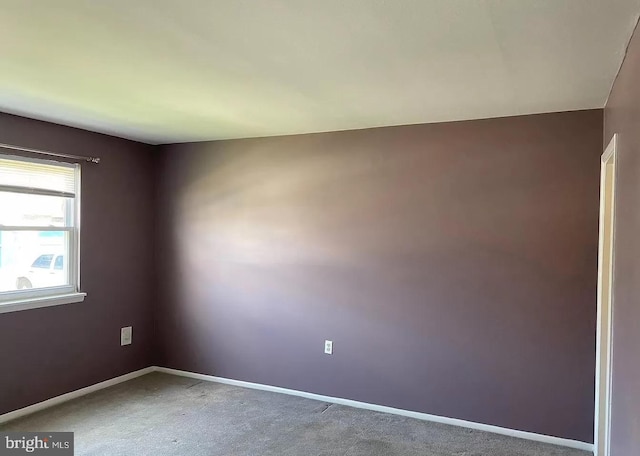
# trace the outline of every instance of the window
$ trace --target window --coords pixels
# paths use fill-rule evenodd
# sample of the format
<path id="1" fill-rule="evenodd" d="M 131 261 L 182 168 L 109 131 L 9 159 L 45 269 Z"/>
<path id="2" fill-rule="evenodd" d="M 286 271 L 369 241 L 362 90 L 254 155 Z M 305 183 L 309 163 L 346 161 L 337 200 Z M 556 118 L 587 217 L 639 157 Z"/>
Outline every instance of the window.
<path id="1" fill-rule="evenodd" d="M 79 207 L 80 165 L 4 155 L 0 155 L 0 312 L 80 301 L 85 297 L 79 290 Z"/>
<path id="2" fill-rule="evenodd" d="M 63 270 L 63 257 L 64 256 L 60 255 L 56 257 L 54 268 L 56 270 Z"/>
<path id="3" fill-rule="evenodd" d="M 39 268 L 48 269 L 50 266 L 51 262 L 53 258 L 53 255 L 40 255 L 34 262 L 31 267 L 34 268 Z"/>

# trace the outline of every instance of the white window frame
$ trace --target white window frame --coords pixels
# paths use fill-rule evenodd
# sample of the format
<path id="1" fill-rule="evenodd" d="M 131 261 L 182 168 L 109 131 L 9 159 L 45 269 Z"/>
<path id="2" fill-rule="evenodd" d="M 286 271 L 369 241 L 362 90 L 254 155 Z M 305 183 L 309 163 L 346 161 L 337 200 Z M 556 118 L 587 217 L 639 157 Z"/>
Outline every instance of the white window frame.
<path id="1" fill-rule="evenodd" d="M 15 226 L 1 226 L 2 231 L 63 231 L 67 233 L 68 244 L 68 258 L 67 263 L 69 284 L 61 286 L 0 292 L 0 314 L 10 312 L 71 303 L 82 302 L 87 294 L 80 291 L 80 238 L 81 178 L 81 166 L 76 164 L 4 154 L 0 154 L 0 158 L 11 160 L 59 166 L 73 167 L 75 173 L 74 180 L 75 184 L 73 202 L 73 227 Z M 56 192 L 34 191 L 33 194 L 42 194 L 56 196 Z M 55 257 L 51 260 L 55 261 Z"/>

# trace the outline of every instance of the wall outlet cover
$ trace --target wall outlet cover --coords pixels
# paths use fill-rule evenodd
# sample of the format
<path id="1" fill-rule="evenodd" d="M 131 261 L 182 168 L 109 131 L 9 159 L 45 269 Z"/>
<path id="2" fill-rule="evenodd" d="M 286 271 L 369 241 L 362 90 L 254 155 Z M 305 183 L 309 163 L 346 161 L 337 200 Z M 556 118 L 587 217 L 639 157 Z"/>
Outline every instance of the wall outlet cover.
<path id="1" fill-rule="evenodd" d="M 129 327 L 125 327 L 121 328 L 121 346 L 128 345 L 132 344 L 132 326 L 127 326 Z"/>
<path id="2" fill-rule="evenodd" d="M 324 353 L 327 354 L 332 354 L 333 348 L 333 342 L 329 340 L 325 340 L 324 349 Z"/>

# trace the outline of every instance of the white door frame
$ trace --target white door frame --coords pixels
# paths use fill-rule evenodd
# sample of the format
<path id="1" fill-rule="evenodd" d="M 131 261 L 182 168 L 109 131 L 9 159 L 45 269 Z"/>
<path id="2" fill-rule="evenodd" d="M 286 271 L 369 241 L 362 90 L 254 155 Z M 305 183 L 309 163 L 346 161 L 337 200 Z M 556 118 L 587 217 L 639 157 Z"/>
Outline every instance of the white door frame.
<path id="1" fill-rule="evenodd" d="M 611 387 L 612 367 L 613 298 L 614 251 L 615 233 L 615 197 L 617 150 L 617 134 L 615 134 L 601 157 L 600 213 L 599 230 L 598 279 L 597 312 L 596 357 L 594 433 L 594 456 L 609 456 L 610 452 Z"/>

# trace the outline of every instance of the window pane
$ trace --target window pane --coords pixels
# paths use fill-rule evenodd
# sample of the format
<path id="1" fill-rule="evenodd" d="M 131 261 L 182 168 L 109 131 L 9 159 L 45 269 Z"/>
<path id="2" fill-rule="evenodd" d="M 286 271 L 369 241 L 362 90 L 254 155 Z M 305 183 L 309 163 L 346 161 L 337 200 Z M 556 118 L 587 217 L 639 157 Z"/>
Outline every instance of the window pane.
<path id="1" fill-rule="evenodd" d="M 53 258 L 53 254 L 44 254 L 46 255 L 41 255 L 37 258 L 36 259 L 31 266 L 31 268 L 50 269 L 51 265 L 51 262 Z"/>
<path id="2" fill-rule="evenodd" d="M 5 192 L 0 191 L 0 225 L 9 226 L 42 226 L 67 227 L 72 226 L 72 215 L 73 199 L 69 198 L 54 196 L 50 196 Z"/>
<path id="3" fill-rule="evenodd" d="M 66 231 L 8 231 L 0 230 L 0 292 L 13 291 L 20 289 L 34 289 L 61 286 L 70 284 L 67 260 L 70 242 L 70 233 Z"/>

